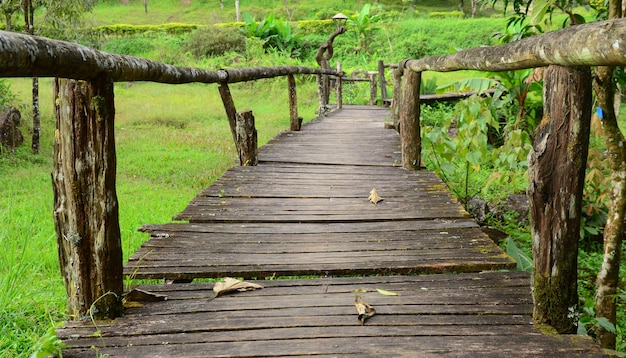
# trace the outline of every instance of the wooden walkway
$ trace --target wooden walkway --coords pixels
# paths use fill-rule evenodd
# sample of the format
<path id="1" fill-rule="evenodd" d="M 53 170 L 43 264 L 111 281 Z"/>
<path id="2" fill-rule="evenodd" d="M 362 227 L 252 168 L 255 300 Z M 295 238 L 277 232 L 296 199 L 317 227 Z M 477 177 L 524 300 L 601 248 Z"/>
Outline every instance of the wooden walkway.
<path id="1" fill-rule="evenodd" d="M 301 132 L 285 132 L 260 149 L 259 167 L 234 167 L 192 201 L 175 219 L 187 222 L 144 226 L 152 236 L 131 258 L 125 268 L 127 275 L 139 279 L 164 279 L 176 283 L 140 286 L 166 300 L 133 304 L 122 317 L 110 322 L 71 322 L 57 332 L 67 346 L 63 357 L 79 357 L 103 354 L 112 357 L 199 357 L 281 357 L 288 356 L 425 357 L 447 355 L 457 357 L 604 356 L 591 340 L 576 336 L 543 335 L 531 325 L 532 304 L 529 274 L 511 271 L 516 265 L 473 222 L 436 175 L 427 171 L 410 172 L 397 167 L 400 160 L 399 138 L 394 131 L 382 128 L 389 111 L 380 108 L 352 106 L 306 125 Z M 230 276 L 253 280 L 265 288 L 214 298 L 211 282 L 178 283 L 200 278 L 220 278 Z M 376 314 L 363 325 L 356 319 L 355 294 L 375 308 Z M 375 205 L 367 200 L 374 187 L 383 200 Z M 383 295 L 378 290 L 394 292 L 397 296 Z M 301 276 L 294 280 L 277 279 L 291 276 Z"/>

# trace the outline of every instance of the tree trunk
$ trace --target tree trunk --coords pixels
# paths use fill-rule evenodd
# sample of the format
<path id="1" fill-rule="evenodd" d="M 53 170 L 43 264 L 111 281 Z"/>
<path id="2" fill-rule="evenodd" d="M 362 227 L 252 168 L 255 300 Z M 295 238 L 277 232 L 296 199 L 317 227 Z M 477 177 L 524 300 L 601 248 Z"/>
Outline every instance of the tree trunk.
<path id="1" fill-rule="evenodd" d="M 597 278 L 596 307 L 596 317 L 603 317 L 616 325 L 616 304 L 615 297 L 618 292 L 619 276 L 623 236 L 626 229 L 626 150 L 625 145 L 626 141 L 618 125 L 613 107 L 614 95 L 613 67 L 598 67 L 595 72 L 595 84 L 597 105 L 603 112 L 602 125 L 606 138 L 606 143 L 611 172 L 611 184 L 612 188 L 606 224 L 604 230 L 604 251 L 603 262 Z M 616 335 L 600 327 L 596 327 L 596 334 L 599 344 L 604 348 L 615 349 Z"/>
<path id="2" fill-rule="evenodd" d="M 240 6 L 240 2 L 239 0 L 235 0 L 236 19 L 237 22 L 241 22 Z"/>
<path id="3" fill-rule="evenodd" d="M 577 287 L 577 260 L 583 187 L 589 139 L 591 108 L 591 76 L 589 68 L 575 68 L 550 66 L 544 72 L 544 117 L 537 131 L 533 149 L 529 155 L 529 184 L 528 193 L 532 222 L 531 227 L 534 264 L 533 279 L 534 320 L 536 324 L 553 326 L 559 333 L 575 333 L 577 325 L 578 300 Z"/>
<path id="4" fill-rule="evenodd" d="M 406 68 L 404 71 L 404 86 L 402 90 L 402 95 L 401 106 L 399 115 L 400 123 L 400 130 L 402 153 L 402 160 L 403 168 L 416 170 L 420 168 L 421 164 L 421 149 L 420 126 L 420 98 L 421 72 L 415 72 Z"/>
<path id="5" fill-rule="evenodd" d="M 32 143 L 31 147 L 34 154 L 38 154 L 40 150 L 40 134 L 41 130 L 40 121 L 39 91 L 39 83 L 37 77 L 32 77 L 32 108 L 33 124 Z"/>
<path id="6" fill-rule="evenodd" d="M 612 188 L 608 214 L 604 232 L 604 249 L 603 262 L 596 283 L 597 287 L 595 312 L 597 317 L 603 317 L 609 320 L 612 324 L 616 325 L 616 305 L 615 296 L 618 292 L 619 278 L 619 272 L 621 261 L 621 251 L 624 234 L 626 230 L 626 155 L 625 138 L 618 125 L 615 107 L 615 96 L 614 67 L 598 66 L 595 71 L 594 82 L 597 106 L 602 110 L 602 125 L 606 138 L 606 143 L 611 172 L 611 180 Z M 616 334 L 609 332 L 601 327 L 596 327 L 596 337 L 602 348 L 615 349 L 616 341 Z M 617 18 L 622 16 L 622 3 L 618 0 L 611 0 L 609 4 L 609 18 Z"/>
<path id="7" fill-rule="evenodd" d="M 54 171 L 52 175 L 54 198 L 54 214 L 60 266 L 67 293 L 69 314 L 74 319 L 92 317 L 96 319 L 114 318 L 121 315 L 123 286 L 122 255 L 116 191 L 116 159 L 115 155 L 113 83 L 109 77 L 103 76 L 90 82 L 61 79 L 55 79 L 54 86 L 56 128 L 54 142 Z"/>

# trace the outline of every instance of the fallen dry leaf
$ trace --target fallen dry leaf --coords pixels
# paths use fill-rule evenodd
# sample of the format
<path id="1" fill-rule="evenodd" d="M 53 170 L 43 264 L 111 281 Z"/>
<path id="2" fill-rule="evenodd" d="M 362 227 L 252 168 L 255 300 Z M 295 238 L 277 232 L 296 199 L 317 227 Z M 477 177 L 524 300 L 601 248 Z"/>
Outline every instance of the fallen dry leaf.
<path id="1" fill-rule="evenodd" d="M 167 296 L 137 288 L 134 288 L 123 297 L 128 301 L 156 302 L 167 300 Z"/>
<path id="2" fill-rule="evenodd" d="M 361 325 L 364 325 L 365 321 L 376 313 L 375 309 L 365 302 L 361 296 L 357 295 L 355 297 L 355 306 L 357 310 L 358 315 L 358 319 L 361 323 Z"/>
<path id="3" fill-rule="evenodd" d="M 135 288 L 123 296 L 123 304 L 124 308 L 138 308 L 144 306 L 139 302 L 154 302 L 163 301 L 167 300 L 167 296 L 160 294 L 155 293 L 137 288 Z"/>
<path id="4" fill-rule="evenodd" d="M 384 199 L 378 195 L 378 194 L 375 188 L 373 188 L 370 192 L 370 194 L 368 198 L 371 203 L 376 204 Z"/>
<path id="5" fill-rule="evenodd" d="M 223 282 L 216 282 L 212 290 L 215 292 L 215 297 L 218 297 L 227 293 L 234 292 L 240 292 L 253 290 L 258 289 L 264 288 L 260 285 L 226 277 Z"/>

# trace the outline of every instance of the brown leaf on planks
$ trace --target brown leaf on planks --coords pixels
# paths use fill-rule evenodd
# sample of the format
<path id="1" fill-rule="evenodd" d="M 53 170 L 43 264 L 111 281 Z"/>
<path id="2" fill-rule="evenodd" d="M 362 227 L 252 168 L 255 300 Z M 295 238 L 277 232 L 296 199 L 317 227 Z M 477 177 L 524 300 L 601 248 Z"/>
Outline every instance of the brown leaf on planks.
<path id="1" fill-rule="evenodd" d="M 212 290 L 215 292 L 215 298 L 231 292 L 240 292 L 253 290 L 258 289 L 264 288 L 260 285 L 243 281 L 238 280 L 233 278 L 226 277 L 223 282 L 216 282 Z"/>
<path id="2" fill-rule="evenodd" d="M 368 198 L 370 202 L 374 203 L 372 204 L 377 204 L 378 202 L 383 201 L 383 197 L 382 199 L 378 194 L 376 189 L 374 187 L 370 192 L 370 194 Z"/>
<path id="3" fill-rule="evenodd" d="M 364 325 L 365 321 L 376 313 L 375 309 L 365 302 L 361 296 L 357 295 L 355 297 L 355 306 L 357 310 L 358 315 L 358 319 L 361 323 L 361 325 Z"/>
<path id="4" fill-rule="evenodd" d="M 135 288 L 123 296 L 123 306 L 126 308 L 135 308 L 144 306 L 139 302 L 154 302 L 163 301 L 167 300 L 167 296 L 160 294 L 155 293 L 137 288 Z"/>

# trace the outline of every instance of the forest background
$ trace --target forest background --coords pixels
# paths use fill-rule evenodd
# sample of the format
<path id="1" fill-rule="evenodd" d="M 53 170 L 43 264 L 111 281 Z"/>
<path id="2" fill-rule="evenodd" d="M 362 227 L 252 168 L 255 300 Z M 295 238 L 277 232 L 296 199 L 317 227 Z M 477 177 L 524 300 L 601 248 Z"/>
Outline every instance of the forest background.
<path id="1" fill-rule="evenodd" d="M 379 58 L 390 64 L 404 59 L 446 54 L 460 49 L 511 41 L 526 35 L 527 24 L 509 21 L 501 3 L 492 8 L 491 1 L 415 0 L 373 2 L 342 0 L 240 0 L 238 23 L 235 0 L 165 0 L 150 2 L 139 0 L 85 2 L 83 8 L 66 11 L 72 21 L 47 17 L 49 8 L 34 6 L 34 33 L 76 41 L 109 52 L 148 58 L 179 66 L 190 66 L 213 70 L 221 68 L 290 65 L 317 66 L 314 57 L 318 47 L 335 30 L 331 17 L 339 12 L 348 15 L 347 33 L 336 38 L 333 61 L 340 61 L 348 74 L 376 69 Z M 142 225 L 169 222 L 193 197 L 235 163 L 237 157 L 216 86 L 195 84 L 173 86 L 151 83 L 117 83 L 116 88 L 116 141 L 118 157 L 118 190 L 124 257 L 128 258 L 149 236 L 136 231 Z M 492 87 L 507 94 L 495 99 L 474 97 L 460 103 L 423 107 L 424 159 L 429 169 L 436 170 L 469 211 L 471 199 L 481 198 L 489 210 L 481 222 L 505 232 L 509 237 L 499 243 L 518 260 L 520 269 L 529 269 L 530 245 L 527 218 L 505 206 L 513 194 L 523 194 L 527 185 L 527 155 L 541 106 L 541 83 L 532 81 L 533 70 L 497 74 L 466 71 L 451 73 L 425 73 L 422 91 L 430 93 Z M 21 110 L 26 144 L 13 151 L 3 147 L 0 158 L 0 356 L 11 357 L 46 354 L 58 348 L 53 328 L 65 318 L 65 292 L 58 265 L 52 214 L 51 168 L 54 121 L 50 79 L 40 79 L 41 144 L 39 154 L 33 154 L 28 142 L 33 131 L 30 79 L 0 79 L 0 110 L 14 105 Z M 595 280 L 602 258 L 602 232 L 610 186 L 602 134 L 596 122 L 589 156 L 579 266 L 581 334 L 590 333 L 597 322 L 593 312 Z M 254 109 L 261 145 L 289 126 L 286 85 L 279 79 L 232 85 L 231 89 L 238 107 Z M 318 104 L 314 77 L 298 77 L 299 112 L 307 121 L 315 117 Z M 622 263 L 618 316 L 618 350 L 626 351 L 624 305 L 626 301 L 625 267 Z M 344 100 L 348 103 L 367 104 L 369 91 L 366 83 L 345 88 Z M 600 6 L 574 8 L 574 12 L 592 22 L 602 10 Z M 18 9 L 10 15 L 12 31 L 24 31 L 24 22 Z M 560 28 L 567 16 L 555 15 L 546 26 Z"/>

